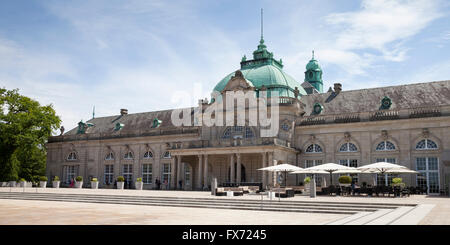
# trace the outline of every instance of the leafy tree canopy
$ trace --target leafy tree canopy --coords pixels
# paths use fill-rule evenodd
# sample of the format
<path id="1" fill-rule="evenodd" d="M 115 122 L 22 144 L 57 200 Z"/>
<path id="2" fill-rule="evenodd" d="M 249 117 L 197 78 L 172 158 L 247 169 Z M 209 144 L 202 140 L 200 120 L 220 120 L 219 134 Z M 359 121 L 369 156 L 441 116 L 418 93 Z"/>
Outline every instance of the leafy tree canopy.
<path id="1" fill-rule="evenodd" d="M 45 174 L 46 160 L 46 150 L 45 145 L 49 137 L 53 131 L 59 128 L 61 120 L 56 114 L 52 105 L 41 106 L 39 102 L 18 93 L 18 89 L 9 90 L 0 87 L 0 181 L 16 180 L 20 178 L 24 178 L 28 181 L 37 181 L 39 177 Z"/>

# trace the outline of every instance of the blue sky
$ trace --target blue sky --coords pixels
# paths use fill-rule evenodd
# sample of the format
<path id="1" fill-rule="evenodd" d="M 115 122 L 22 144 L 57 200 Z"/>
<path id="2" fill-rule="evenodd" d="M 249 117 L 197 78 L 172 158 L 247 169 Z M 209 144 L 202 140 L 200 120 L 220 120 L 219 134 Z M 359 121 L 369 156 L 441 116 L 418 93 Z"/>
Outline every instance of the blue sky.
<path id="1" fill-rule="evenodd" d="M 97 117 L 115 115 L 119 113 L 120 108 L 126 108 L 132 113 L 175 108 L 185 106 L 193 106 L 199 98 L 208 97 L 215 84 L 228 74 L 238 69 L 241 58 L 244 54 L 250 58 L 258 43 L 260 34 L 260 8 L 264 8 L 264 38 L 269 49 L 277 59 L 282 58 L 285 71 L 301 82 L 313 49 L 322 67 L 325 90 L 336 82 L 342 83 L 345 90 L 444 80 L 450 80 L 450 2 L 442 0 L 385 1 L 381 0 L 361 1 L 174 1 L 147 0 L 121 1 L 107 0 L 85 1 L 59 1 L 5 0 L 0 2 L 0 86 L 8 89 L 19 88 L 22 94 L 29 96 L 45 104 L 53 104 L 66 129 L 75 127 L 78 121 L 91 119 L 94 104 Z M 170 98 L 177 92 L 195 96 L 182 101 L 175 101 Z"/>

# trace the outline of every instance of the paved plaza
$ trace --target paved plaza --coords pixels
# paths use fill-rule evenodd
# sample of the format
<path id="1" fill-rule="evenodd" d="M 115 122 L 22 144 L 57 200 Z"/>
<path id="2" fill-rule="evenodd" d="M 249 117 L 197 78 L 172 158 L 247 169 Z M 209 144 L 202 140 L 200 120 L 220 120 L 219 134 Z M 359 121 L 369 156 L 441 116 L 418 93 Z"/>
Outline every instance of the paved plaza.
<path id="1" fill-rule="evenodd" d="M 175 207 L 166 207 L 145 205 L 102 204 L 94 203 L 28 200 L 20 200 L 0 199 L 0 224 L 5 225 L 15 224 L 20 225 L 30 224 L 43 225 L 51 225 L 116 224 L 182 225 L 305 225 L 338 224 L 343 220 L 349 220 L 353 217 L 364 216 L 360 213 L 354 215 L 338 214 L 256 211 L 203 208 Z M 305 202 L 342 203 L 417 204 L 426 207 L 416 218 L 419 225 L 450 225 L 450 198 L 415 195 L 407 198 L 369 197 L 339 197 L 319 196 L 315 198 L 310 198 L 306 196 L 297 196 L 287 199 L 280 199 L 283 203 L 299 201 Z M 240 197 L 219 197 L 211 196 L 209 192 L 178 191 L 122 190 L 110 190 L 74 189 L 64 188 L 60 189 L 18 188 L 0 188 L 0 192 L 4 192 L 50 193 L 73 194 L 108 195 L 161 197 L 210 198 L 241 200 L 261 200 L 260 196 L 247 195 Z M 268 200 L 266 196 L 264 200 Z M 394 211 L 391 215 L 395 215 Z"/>

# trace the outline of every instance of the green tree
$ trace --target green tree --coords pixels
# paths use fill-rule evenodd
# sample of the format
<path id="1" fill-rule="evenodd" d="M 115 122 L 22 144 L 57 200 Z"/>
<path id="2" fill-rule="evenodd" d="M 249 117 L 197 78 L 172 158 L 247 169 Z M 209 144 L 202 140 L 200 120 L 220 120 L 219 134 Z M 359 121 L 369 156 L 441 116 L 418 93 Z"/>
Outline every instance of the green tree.
<path id="1" fill-rule="evenodd" d="M 20 178 L 24 178 L 29 181 L 37 181 L 41 175 L 45 175 L 46 159 L 46 150 L 45 145 L 49 137 L 53 131 L 59 128 L 61 120 L 56 114 L 52 105 L 41 106 L 39 102 L 18 93 L 18 89 L 9 90 L 0 87 L 0 180 L 16 180 Z"/>

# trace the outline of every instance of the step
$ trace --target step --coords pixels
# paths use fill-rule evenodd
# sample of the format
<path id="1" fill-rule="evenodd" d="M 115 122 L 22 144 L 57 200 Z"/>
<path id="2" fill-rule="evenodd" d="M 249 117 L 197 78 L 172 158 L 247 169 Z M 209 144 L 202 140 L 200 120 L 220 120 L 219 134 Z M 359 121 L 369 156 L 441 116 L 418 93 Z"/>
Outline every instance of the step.
<path id="1" fill-rule="evenodd" d="M 179 207 L 206 208 L 217 209 L 235 209 L 242 210 L 265 211 L 292 212 L 297 212 L 320 213 L 345 214 L 354 214 L 356 211 L 336 210 L 325 210 L 306 208 L 293 208 L 289 209 L 281 208 L 255 207 L 237 207 L 233 205 L 219 205 L 189 204 L 163 203 L 156 202 L 154 203 L 130 202 L 124 201 L 120 201 L 94 200 L 90 200 L 89 203 L 117 204 L 128 205 L 152 205 L 156 206 Z M 71 199 L 64 200 L 50 199 L 44 199 L 28 197 L 24 197 L 20 200 L 52 201 L 75 202 L 86 202 L 85 200 Z M 10 197 L 6 199 L 16 199 L 18 198 Z"/>
<path id="2" fill-rule="evenodd" d="M 203 198 L 188 198 L 166 197 L 151 197 L 133 196 L 129 196 L 121 195 L 123 196 L 109 195 L 89 195 L 69 194 L 47 193 L 24 193 L 17 192 L 13 193 L 4 193 L 7 195 L 43 195 L 63 197 L 72 197 L 99 198 L 101 197 L 111 199 L 109 198 L 114 198 L 115 200 L 124 199 L 130 199 L 130 198 L 142 200 L 162 200 L 185 201 L 198 201 L 215 203 L 218 202 L 241 203 L 255 204 L 259 204 L 262 202 L 259 200 L 231 199 Z M 361 208 L 395 208 L 399 206 L 404 206 L 401 204 L 371 204 L 359 203 L 319 202 L 284 201 L 274 201 L 264 200 L 264 203 L 277 203 L 277 205 L 287 205 L 300 204 L 306 206 L 322 206 L 326 207 L 329 206 L 331 207 L 336 206 L 340 207 Z M 2 194 L 0 191 L 0 197 Z M 415 206 L 413 203 L 411 206 Z"/>
<path id="3" fill-rule="evenodd" d="M 390 223 L 390 225 L 417 225 L 432 209 L 436 206 L 433 204 L 420 204 L 409 212 L 407 213 Z"/>
<path id="4" fill-rule="evenodd" d="M 344 218 L 343 219 L 339 219 L 335 221 L 328 223 L 325 224 L 327 225 L 343 225 L 350 222 L 354 221 L 368 215 L 372 213 L 373 212 L 359 212 L 357 213 L 352 215 Z"/>
<path id="5" fill-rule="evenodd" d="M 156 202 L 161 203 L 177 203 L 185 205 L 190 204 L 208 204 L 208 202 L 204 202 L 193 200 L 158 200 L 138 200 L 126 198 L 119 199 L 107 198 L 86 197 L 74 196 L 54 196 L 34 194 L 27 194 L 25 195 L 6 195 L 5 197 L 20 199 L 28 198 L 27 199 L 32 198 L 36 200 L 42 200 L 46 199 L 50 200 L 67 201 L 71 201 L 75 200 L 89 202 L 89 201 L 98 200 L 106 201 L 112 203 L 140 203 L 144 205 L 154 203 Z M 233 203 L 224 201 L 219 202 L 217 201 L 211 204 L 218 205 L 231 205 L 244 207 L 249 206 L 255 206 L 259 207 L 262 205 L 265 207 L 273 207 L 289 209 L 290 208 L 310 208 L 328 210 L 335 210 L 360 211 L 367 211 L 372 212 L 377 210 L 377 208 L 357 207 L 343 207 L 336 205 L 331 206 L 327 206 L 311 204 L 306 205 L 304 204 L 299 205 L 295 205 L 288 203 L 271 202 L 267 202 L 261 203 L 262 202 L 244 203 Z"/>
<path id="6" fill-rule="evenodd" d="M 411 211 L 415 207 L 399 207 L 393 211 L 374 220 L 370 222 L 366 223 L 366 225 L 387 225 L 407 213 Z"/>
<path id="7" fill-rule="evenodd" d="M 395 211 L 391 209 L 381 209 L 377 211 L 361 217 L 355 220 L 346 223 L 343 225 L 364 225 L 391 212 Z"/>

